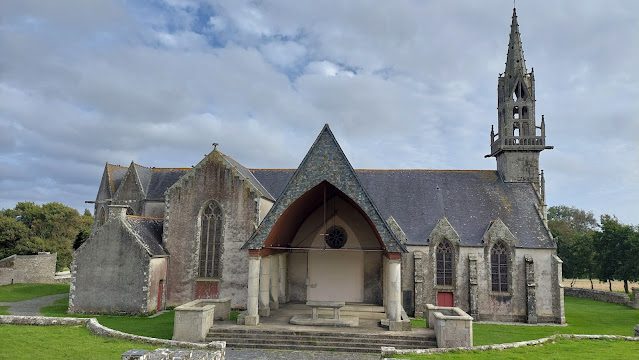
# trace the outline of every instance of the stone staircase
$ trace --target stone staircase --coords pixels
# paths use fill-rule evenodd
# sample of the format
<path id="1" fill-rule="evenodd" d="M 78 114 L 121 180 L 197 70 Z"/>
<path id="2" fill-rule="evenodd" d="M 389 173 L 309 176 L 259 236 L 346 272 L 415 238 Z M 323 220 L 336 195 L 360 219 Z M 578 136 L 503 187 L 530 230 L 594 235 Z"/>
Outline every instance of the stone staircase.
<path id="1" fill-rule="evenodd" d="M 399 349 L 420 349 L 436 347 L 436 340 L 433 332 L 422 333 L 413 335 L 409 332 L 398 335 L 379 333 L 351 332 L 340 332 L 328 330 L 306 331 L 300 331 L 284 329 L 263 329 L 246 327 L 226 328 L 218 328 L 214 326 L 207 335 L 206 341 L 226 341 L 228 348 L 252 348 L 298 350 L 316 350 L 350 352 L 379 353 L 381 346 L 392 346 Z"/>

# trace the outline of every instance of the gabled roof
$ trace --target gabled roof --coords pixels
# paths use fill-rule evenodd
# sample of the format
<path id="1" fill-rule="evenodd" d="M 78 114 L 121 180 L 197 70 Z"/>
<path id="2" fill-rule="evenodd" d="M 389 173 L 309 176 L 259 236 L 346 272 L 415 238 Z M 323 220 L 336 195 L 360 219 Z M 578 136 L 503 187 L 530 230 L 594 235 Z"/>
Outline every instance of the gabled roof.
<path id="1" fill-rule="evenodd" d="M 161 244 L 162 243 L 163 225 L 163 220 L 161 219 L 135 216 L 127 216 L 126 219 L 134 233 L 137 235 L 143 246 L 151 256 L 160 256 L 167 255 L 167 253 Z"/>
<path id="2" fill-rule="evenodd" d="M 254 187 L 257 189 L 261 196 L 270 200 L 275 201 L 274 197 L 269 192 L 255 177 L 253 173 L 234 159 L 227 155 L 223 153 L 221 153 L 225 160 L 238 171 L 240 175 Z"/>
<path id="3" fill-rule="evenodd" d="M 117 190 L 127 171 L 128 167 L 112 164 L 107 163 L 105 170 L 107 174 L 108 180 L 109 185 L 110 195 L 113 196 Z"/>
<path id="4" fill-rule="evenodd" d="M 518 240 L 517 247 L 544 248 L 556 248 L 555 244 L 544 226 L 535 206 L 538 202 L 536 191 L 530 183 L 504 183 L 494 170 L 433 170 L 411 169 L 390 169 L 388 170 L 356 170 L 359 179 L 384 218 L 393 217 L 407 236 L 409 245 L 427 245 L 429 235 L 441 218 L 446 217 L 461 239 L 461 244 L 467 246 L 482 246 L 482 239 L 486 230 L 497 217 L 503 221 Z M 295 171 L 294 169 L 251 169 L 256 177 L 275 197 L 279 198 L 284 188 Z"/>
<path id="5" fill-rule="evenodd" d="M 399 252 L 406 251 L 404 247 L 391 231 L 366 191 L 327 124 L 325 125 L 299 166 L 293 173 L 284 189 L 269 212 L 260 224 L 254 234 L 244 245 L 243 249 L 259 249 L 263 248 L 272 228 L 287 208 L 303 195 L 323 182 L 327 182 L 336 188 L 353 201 L 363 212 L 374 226 L 386 251 L 391 252 Z"/>

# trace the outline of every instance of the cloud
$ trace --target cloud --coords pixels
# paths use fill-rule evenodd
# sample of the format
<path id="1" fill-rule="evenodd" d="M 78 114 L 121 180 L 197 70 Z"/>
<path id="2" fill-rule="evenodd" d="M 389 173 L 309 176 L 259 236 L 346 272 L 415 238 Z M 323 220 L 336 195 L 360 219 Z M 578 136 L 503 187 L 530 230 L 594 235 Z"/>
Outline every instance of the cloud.
<path id="1" fill-rule="evenodd" d="M 132 160 L 152 166 L 189 166 L 197 163 L 216 141 L 222 150 L 248 166 L 259 167 L 296 167 L 323 124 L 329 122 L 355 167 L 495 168 L 494 159 L 487 159 L 489 126 L 496 122 L 496 76 L 503 71 L 511 10 L 500 1 L 423 2 L 419 1 L 370 2 L 224 1 L 167 0 L 162 2 L 125 3 L 104 1 L 69 1 L 52 4 L 35 1 L 10 1 L 0 3 L 0 199 L 0 207 L 9 207 L 19 200 L 61 201 L 83 209 L 83 200 L 94 198 L 105 161 L 127 164 Z M 572 204 L 601 213 L 614 213 L 626 222 L 639 223 L 639 213 L 634 205 L 639 197 L 639 108 L 638 35 L 639 7 L 632 1 L 591 2 L 571 1 L 519 4 L 518 11 L 527 64 L 535 68 L 537 116 L 546 115 L 548 142 L 557 149 L 542 153 L 542 166 L 546 171 L 550 204 Z"/>

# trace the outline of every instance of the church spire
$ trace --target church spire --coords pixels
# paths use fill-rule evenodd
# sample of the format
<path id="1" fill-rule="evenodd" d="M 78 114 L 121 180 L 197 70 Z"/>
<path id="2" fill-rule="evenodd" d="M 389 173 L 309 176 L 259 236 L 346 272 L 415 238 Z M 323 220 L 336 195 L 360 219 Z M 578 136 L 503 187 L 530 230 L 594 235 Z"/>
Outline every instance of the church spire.
<path id="1" fill-rule="evenodd" d="M 498 112 L 497 125 L 497 134 L 491 127 L 491 152 L 488 156 L 494 156 L 497 160 L 497 169 L 504 182 L 526 182 L 537 183 L 539 171 L 539 152 L 553 147 L 545 145 L 545 122 L 542 115 L 541 125 L 537 127 L 535 112 L 535 81 L 533 72 L 528 73 L 526 68 L 516 9 L 513 8 L 507 55 L 505 72 L 499 75 L 497 93 Z"/>
<path id="2" fill-rule="evenodd" d="M 524 54 L 516 11 L 516 8 L 513 8 L 513 11 L 511 25 L 509 40 L 505 73 L 512 76 L 520 75 L 525 75 L 527 72 L 525 64 Z"/>

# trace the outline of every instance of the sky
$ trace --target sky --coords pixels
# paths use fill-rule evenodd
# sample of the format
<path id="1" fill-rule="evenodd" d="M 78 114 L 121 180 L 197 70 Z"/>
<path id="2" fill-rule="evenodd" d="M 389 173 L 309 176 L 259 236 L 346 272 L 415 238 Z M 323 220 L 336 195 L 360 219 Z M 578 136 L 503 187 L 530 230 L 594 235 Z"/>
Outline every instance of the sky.
<path id="1" fill-rule="evenodd" d="M 81 209 L 93 207 L 83 201 L 95 199 L 105 162 L 126 165 L 132 162 L 159 167 L 188 167 L 198 163 L 214 144 L 249 168 L 296 168 L 324 124 L 328 122 L 354 168 L 496 169 L 495 158 L 488 158 L 490 126 L 496 123 L 496 87 L 498 74 L 504 71 L 513 4 L 510 0 L 408 1 L 198 1 L 182 0 L 130 1 L 70 0 L 52 1 L 6 0 L 0 1 L 0 208 L 13 207 L 18 201 L 59 202 Z M 534 67 L 536 83 L 536 114 L 545 114 L 547 143 L 556 147 L 541 153 L 541 168 L 545 169 L 548 204 L 574 206 L 601 214 L 613 214 L 626 223 L 639 224 L 639 2 L 632 0 L 518 1 L 517 11 L 528 70 Z"/>

